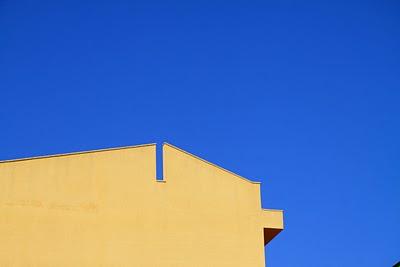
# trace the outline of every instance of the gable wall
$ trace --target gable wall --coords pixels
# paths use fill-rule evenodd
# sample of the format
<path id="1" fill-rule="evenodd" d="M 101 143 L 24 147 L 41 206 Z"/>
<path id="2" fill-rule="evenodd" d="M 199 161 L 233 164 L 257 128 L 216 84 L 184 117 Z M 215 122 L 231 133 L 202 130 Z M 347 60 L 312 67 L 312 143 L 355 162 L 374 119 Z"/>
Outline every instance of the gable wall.
<path id="1" fill-rule="evenodd" d="M 259 222 L 261 206 L 260 201 L 259 185 L 245 180 L 168 145 L 164 146 L 164 183 L 155 180 L 155 145 L 138 147 L 0 163 L 0 266 L 264 266 L 263 243 L 263 229 Z"/>

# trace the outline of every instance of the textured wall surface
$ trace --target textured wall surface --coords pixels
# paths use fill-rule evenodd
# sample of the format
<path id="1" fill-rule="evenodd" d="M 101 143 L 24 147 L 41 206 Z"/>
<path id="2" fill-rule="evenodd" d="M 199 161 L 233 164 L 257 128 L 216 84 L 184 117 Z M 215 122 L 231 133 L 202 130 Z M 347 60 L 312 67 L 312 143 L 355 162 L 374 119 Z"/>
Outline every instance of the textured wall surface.
<path id="1" fill-rule="evenodd" d="M 262 210 L 260 198 L 259 184 L 247 180 L 165 143 L 163 151 L 164 181 L 156 181 L 156 145 L 149 145 L 9 161 L 0 163 L 0 266 L 192 266 L 265 266 L 263 246 L 283 228 L 282 211 Z"/>

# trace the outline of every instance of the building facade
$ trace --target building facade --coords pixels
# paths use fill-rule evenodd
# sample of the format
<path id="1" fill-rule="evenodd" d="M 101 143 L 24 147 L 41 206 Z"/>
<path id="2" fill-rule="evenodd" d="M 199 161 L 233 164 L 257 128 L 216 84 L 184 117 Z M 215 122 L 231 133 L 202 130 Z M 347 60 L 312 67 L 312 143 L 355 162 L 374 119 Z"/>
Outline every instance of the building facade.
<path id="1" fill-rule="evenodd" d="M 152 144 L 137 146 L 6 161 L 0 162 L 0 266 L 41 266 L 179 266 L 265 266 L 264 245 L 283 229 L 283 211 L 261 209 L 260 184 L 248 180 L 168 144 L 163 144 L 163 181 L 156 180 L 156 146 Z"/>

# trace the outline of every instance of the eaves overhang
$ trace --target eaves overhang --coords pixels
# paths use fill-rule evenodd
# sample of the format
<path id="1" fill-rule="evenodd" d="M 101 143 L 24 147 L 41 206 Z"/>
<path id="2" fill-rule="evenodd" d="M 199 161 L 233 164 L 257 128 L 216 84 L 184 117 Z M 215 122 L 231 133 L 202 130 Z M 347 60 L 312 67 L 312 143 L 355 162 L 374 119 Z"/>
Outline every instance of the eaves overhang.
<path id="1" fill-rule="evenodd" d="M 264 232 L 264 245 L 266 245 L 277 235 L 284 229 L 283 212 L 282 210 L 264 209 L 262 209 L 261 220 L 263 226 Z"/>

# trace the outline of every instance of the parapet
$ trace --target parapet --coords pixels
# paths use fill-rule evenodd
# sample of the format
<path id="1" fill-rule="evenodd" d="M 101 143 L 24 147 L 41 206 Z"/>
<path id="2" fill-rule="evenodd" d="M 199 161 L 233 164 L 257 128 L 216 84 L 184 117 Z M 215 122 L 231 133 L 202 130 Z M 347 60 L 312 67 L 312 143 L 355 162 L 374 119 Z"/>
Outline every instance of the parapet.
<path id="1" fill-rule="evenodd" d="M 0 211 L 2 215 L 0 222 L 0 266 L 264 266 L 264 246 L 283 229 L 283 212 L 279 210 L 266 210 L 261 208 L 260 183 L 254 182 L 169 144 L 163 144 L 163 181 L 156 180 L 156 144 L 142 145 L 2 161 L 0 165 Z"/>

